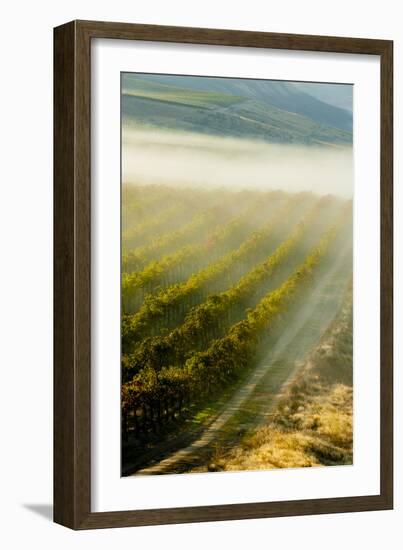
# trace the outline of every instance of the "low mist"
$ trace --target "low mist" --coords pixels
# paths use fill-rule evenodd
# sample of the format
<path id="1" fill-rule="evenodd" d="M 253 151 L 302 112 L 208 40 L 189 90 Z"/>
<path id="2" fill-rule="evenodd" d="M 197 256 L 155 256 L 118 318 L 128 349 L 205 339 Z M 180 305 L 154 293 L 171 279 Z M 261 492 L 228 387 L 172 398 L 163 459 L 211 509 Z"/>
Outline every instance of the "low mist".
<path id="1" fill-rule="evenodd" d="M 310 191 L 320 194 L 330 193 L 348 198 L 353 195 L 353 159 L 351 147 L 331 145 L 314 146 L 271 144 L 257 140 L 213 136 L 201 134 L 150 129 L 135 129 L 124 125 L 122 140 L 123 155 L 122 162 L 123 182 L 137 184 L 163 184 L 179 186 L 227 187 L 231 189 L 283 190 L 291 192 Z"/>

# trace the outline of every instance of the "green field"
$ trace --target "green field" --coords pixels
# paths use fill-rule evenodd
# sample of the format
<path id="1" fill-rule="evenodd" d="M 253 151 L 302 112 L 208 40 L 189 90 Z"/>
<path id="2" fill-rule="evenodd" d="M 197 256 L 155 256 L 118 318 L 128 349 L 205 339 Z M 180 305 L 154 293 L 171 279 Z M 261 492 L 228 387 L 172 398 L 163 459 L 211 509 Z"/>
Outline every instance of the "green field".
<path id="1" fill-rule="evenodd" d="M 151 82 L 135 78 L 130 79 L 130 74 L 126 78 L 122 91 L 123 95 L 158 101 L 203 108 L 224 107 L 244 101 L 247 98 L 235 96 L 228 94 L 218 93 L 196 90 L 188 90 L 183 88 Z"/>
<path id="2" fill-rule="evenodd" d="M 164 77 L 160 77 L 160 81 L 147 79 L 145 75 L 125 74 L 122 83 L 122 120 L 125 127 L 137 128 L 141 125 L 162 129 L 186 131 L 221 136 L 258 139 L 271 143 L 306 144 L 315 145 L 334 144 L 350 146 L 352 141 L 352 134 L 348 120 L 340 126 L 339 122 L 349 116 L 346 111 L 321 102 L 295 88 L 281 88 L 270 95 L 261 93 L 259 83 L 251 89 L 251 81 L 240 81 L 231 85 L 231 79 L 197 79 L 197 86 L 206 88 L 182 87 L 192 79 L 174 80 L 178 84 L 174 85 Z M 223 91 L 214 90 L 214 85 L 220 80 Z M 271 83 L 272 88 L 279 83 Z"/>

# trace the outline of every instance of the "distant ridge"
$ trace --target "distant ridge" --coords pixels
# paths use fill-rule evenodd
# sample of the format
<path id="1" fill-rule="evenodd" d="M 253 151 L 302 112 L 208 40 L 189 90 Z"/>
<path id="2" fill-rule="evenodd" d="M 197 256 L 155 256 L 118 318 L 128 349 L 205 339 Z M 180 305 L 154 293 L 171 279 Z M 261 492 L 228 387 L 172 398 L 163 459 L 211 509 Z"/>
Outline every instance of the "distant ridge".
<path id="1" fill-rule="evenodd" d="M 352 128 L 352 114 L 347 110 L 328 103 L 313 96 L 313 89 L 316 93 L 323 88 L 318 84 L 267 80 L 238 79 L 226 78 L 181 76 L 169 75 L 154 75 L 142 74 L 135 77 L 161 84 L 170 85 L 193 90 L 202 90 L 210 92 L 216 92 L 246 97 L 257 100 L 290 112 L 294 112 L 311 118 L 315 122 L 351 132 Z M 329 95 L 329 84 L 324 84 L 322 96 Z"/>

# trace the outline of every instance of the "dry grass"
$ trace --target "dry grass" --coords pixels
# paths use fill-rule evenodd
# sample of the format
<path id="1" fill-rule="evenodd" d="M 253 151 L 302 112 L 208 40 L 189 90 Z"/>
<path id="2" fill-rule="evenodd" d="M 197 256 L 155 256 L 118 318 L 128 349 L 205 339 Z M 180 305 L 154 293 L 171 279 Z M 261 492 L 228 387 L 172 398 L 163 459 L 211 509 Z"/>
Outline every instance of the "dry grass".
<path id="1" fill-rule="evenodd" d="M 320 345 L 312 354 L 298 375 L 284 391 L 271 415 L 266 426 L 257 429 L 245 437 L 240 445 L 229 452 L 217 449 L 209 469 L 231 471 L 307 467 L 330 465 L 347 465 L 353 462 L 353 390 L 351 385 L 352 377 L 352 325 L 351 302 L 349 301 L 338 319 L 327 334 Z"/>

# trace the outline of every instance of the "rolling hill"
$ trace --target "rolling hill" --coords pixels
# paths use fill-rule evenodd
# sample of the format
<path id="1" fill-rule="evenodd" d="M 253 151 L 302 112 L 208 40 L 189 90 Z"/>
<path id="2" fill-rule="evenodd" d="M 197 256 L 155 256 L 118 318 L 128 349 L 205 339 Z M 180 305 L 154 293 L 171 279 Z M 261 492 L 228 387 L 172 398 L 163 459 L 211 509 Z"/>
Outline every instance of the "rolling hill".
<path id="1" fill-rule="evenodd" d="M 352 140 L 351 127 L 351 114 L 347 111 L 320 101 L 297 88 L 291 83 L 253 80 L 189 77 L 182 77 L 167 75 L 139 75 L 127 72 L 122 78 L 122 109 L 124 125 L 145 125 L 176 130 L 182 130 L 215 135 L 261 139 L 273 143 L 321 144 L 326 143 L 350 144 Z"/>

